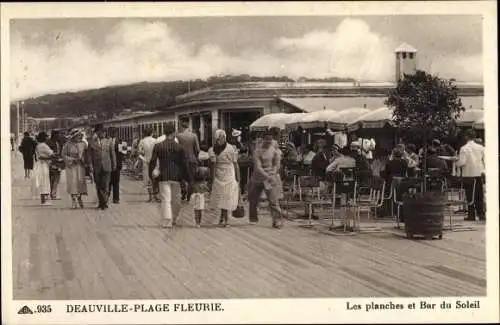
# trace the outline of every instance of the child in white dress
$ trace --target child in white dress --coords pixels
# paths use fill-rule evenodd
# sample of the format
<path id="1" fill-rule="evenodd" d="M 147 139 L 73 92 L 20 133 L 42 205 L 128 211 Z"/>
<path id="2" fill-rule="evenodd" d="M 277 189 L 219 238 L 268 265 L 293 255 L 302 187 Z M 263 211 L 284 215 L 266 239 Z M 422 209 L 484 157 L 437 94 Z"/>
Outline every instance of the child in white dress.
<path id="1" fill-rule="evenodd" d="M 195 220 L 195 227 L 197 228 L 201 227 L 201 221 L 203 213 L 205 209 L 205 195 L 209 190 L 207 180 L 209 177 L 209 169 L 206 167 L 198 167 L 195 176 L 195 183 L 193 186 L 193 192 L 190 199 L 192 205 L 193 205 Z"/>

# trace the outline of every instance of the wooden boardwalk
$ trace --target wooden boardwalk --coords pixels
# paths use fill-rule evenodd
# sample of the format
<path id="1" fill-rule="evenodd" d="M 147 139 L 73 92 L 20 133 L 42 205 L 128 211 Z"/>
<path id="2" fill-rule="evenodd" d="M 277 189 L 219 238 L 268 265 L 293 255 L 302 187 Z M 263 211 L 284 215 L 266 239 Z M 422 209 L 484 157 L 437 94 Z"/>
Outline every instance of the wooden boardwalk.
<path id="1" fill-rule="evenodd" d="M 486 274 L 484 225 L 474 224 L 474 231 L 446 233 L 443 240 L 408 240 L 391 233 L 391 224 L 378 225 L 387 231 L 349 236 L 329 236 L 312 229 L 301 228 L 299 221 L 287 221 L 281 230 L 271 229 L 269 216 L 264 216 L 259 225 L 251 226 L 244 220 L 231 219 L 232 226 L 224 229 L 208 226 L 198 229 L 193 227 L 193 217 L 187 204 L 182 211 L 181 227 L 169 232 L 159 228 L 159 213 L 157 204 L 147 204 L 139 181 L 122 180 L 122 202 L 103 212 L 95 209 L 95 203 L 88 202 L 84 210 L 70 210 L 70 200 L 65 191 L 65 183 L 60 184 L 61 201 L 55 201 L 53 207 L 39 207 L 39 201 L 31 197 L 28 181 L 22 178 L 22 163 L 19 158 L 13 158 L 13 216 L 13 277 L 14 299 L 159 299 L 331 297 L 438 296 L 474 296 L 486 294 Z M 217 218 L 213 212 L 205 216 L 203 221 L 207 224 L 216 224 Z M 96 200 L 93 190 L 87 201 Z"/>

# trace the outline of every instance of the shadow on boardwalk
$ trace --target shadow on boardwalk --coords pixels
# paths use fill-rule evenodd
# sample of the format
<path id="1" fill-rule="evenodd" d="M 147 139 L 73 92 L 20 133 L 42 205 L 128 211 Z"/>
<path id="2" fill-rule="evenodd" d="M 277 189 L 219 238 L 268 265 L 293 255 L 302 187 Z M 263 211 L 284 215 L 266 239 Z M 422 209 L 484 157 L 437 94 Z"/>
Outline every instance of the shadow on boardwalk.
<path id="1" fill-rule="evenodd" d="M 327 236 L 314 229 L 303 229 L 297 221 L 287 221 L 284 229 L 272 230 L 270 218 L 264 215 L 259 225 L 249 226 L 247 220 L 231 219 L 232 226 L 227 228 L 214 227 L 218 217 L 213 213 L 204 216 L 205 227 L 200 229 L 193 228 L 193 216 L 187 204 L 182 211 L 181 226 L 169 232 L 159 228 L 159 213 L 157 204 L 147 204 L 139 181 L 122 180 L 122 202 L 103 212 L 95 209 L 95 192 L 91 191 L 84 210 L 69 210 L 70 201 L 65 192 L 64 178 L 60 187 L 61 201 L 54 201 L 53 207 L 39 207 L 37 200 L 30 197 L 29 181 L 22 179 L 21 162 L 13 158 L 13 282 L 15 299 L 159 299 L 329 297 L 435 296 L 469 296 L 486 295 L 484 225 L 475 225 L 475 231 L 446 233 L 443 240 L 406 240 L 390 232 L 367 233 L 356 236 Z"/>

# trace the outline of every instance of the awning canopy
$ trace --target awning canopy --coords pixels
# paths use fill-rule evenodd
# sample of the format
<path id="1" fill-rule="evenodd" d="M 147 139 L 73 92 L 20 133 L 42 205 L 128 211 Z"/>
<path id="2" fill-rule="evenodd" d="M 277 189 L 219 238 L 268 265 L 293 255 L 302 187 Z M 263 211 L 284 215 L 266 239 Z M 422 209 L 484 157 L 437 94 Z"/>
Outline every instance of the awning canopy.
<path id="1" fill-rule="evenodd" d="M 255 121 L 250 125 L 250 131 L 264 131 L 270 128 L 275 127 L 281 129 L 285 129 L 285 125 L 290 122 L 292 122 L 306 115 L 305 113 L 294 113 L 290 114 L 284 113 L 273 113 L 262 116 Z"/>
<path id="2" fill-rule="evenodd" d="M 484 117 L 483 117 L 477 121 L 473 124 L 473 128 L 478 129 L 484 130 Z"/>
<path id="3" fill-rule="evenodd" d="M 322 127 L 326 126 L 330 128 L 342 128 L 343 124 L 338 122 L 339 119 L 338 112 L 334 110 L 322 110 L 304 114 L 299 118 L 294 121 L 290 121 L 286 123 L 286 130 L 296 130 L 299 126 L 306 129 Z"/>
<path id="4" fill-rule="evenodd" d="M 462 113 L 460 117 L 457 121 L 457 125 L 461 126 L 470 127 L 478 126 L 483 125 L 483 129 L 484 127 L 484 111 L 481 109 L 470 109 L 463 112 Z"/>
<path id="5" fill-rule="evenodd" d="M 305 129 L 325 127 L 338 130 L 344 130 L 348 124 L 353 122 L 361 115 L 370 111 L 369 109 L 363 108 L 351 108 L 338 111 L 334 110 L 321 110 L 303 114 L 302 117 L 290 122 L 286 123 L 287 130 L 295 130 L 299 127 Z"/>
<path id="6" fill-rule="evenodd" d="M 369 112 L 365 114 L 360 116 L 353 122 L 347 126 L 348 131 L 351 132 L 358 130 L 360 128 L 380 128 L 384 127 L 387 123 L 391 123 L 392 119 L 392 111 L 389 107 L 385 106 L 378 109 Z"/>
<path id="7" fill-rule="evenodd" d="M 359 117 L 371 112 L 371 110 L 366 108 L 361 108 L 355 107 L 353 108 L 345 109 L 341 111 L 338 113 L 340 122 L 346 125 L 350 124 L 357 120 Z"/>
<path id="8" fill-rule="evenodd" d="M 390 125 L 393 119 L 392 113 L 392 109 L 386 107 L 382 107 L 361 116 L 347 127 L 348 131 L 351 132 L 358 130 L 360 128 L 381 128 L 387 124 L 388 122 Z M 466 126 L 473 127 L 479 129 L 484 128 L 484 111 L 481 109 L 466 109 L 461 115 L 457 122 L 457 126 Z"/>

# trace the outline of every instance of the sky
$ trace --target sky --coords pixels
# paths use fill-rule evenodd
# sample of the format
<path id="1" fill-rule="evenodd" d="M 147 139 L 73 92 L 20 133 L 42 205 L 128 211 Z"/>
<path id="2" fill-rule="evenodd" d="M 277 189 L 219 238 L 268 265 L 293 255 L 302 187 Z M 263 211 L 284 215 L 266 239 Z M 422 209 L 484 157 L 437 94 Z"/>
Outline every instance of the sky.
<path id="1" fill-rule="evenodd" d="M 461 81 L 482 82 L 482 19 L 479 15 L 413 16 L 386 15 L 382 16 L 248 17 L 202 17 L 143 19 L 131 18 L 15 19 L 10 22 L 10 62 L 11 96 L 13 100 L 53 93 L 97 88 L 146 81 L 152 82 L 202 78 L 222 74 L 247 74 L 261 76 L 316 77 L 351 77 L 363 81 L 394 81 L 394 49 L 404 41 L 417 49 L 418 67 L 445 78 L 454 78 Z"/>

